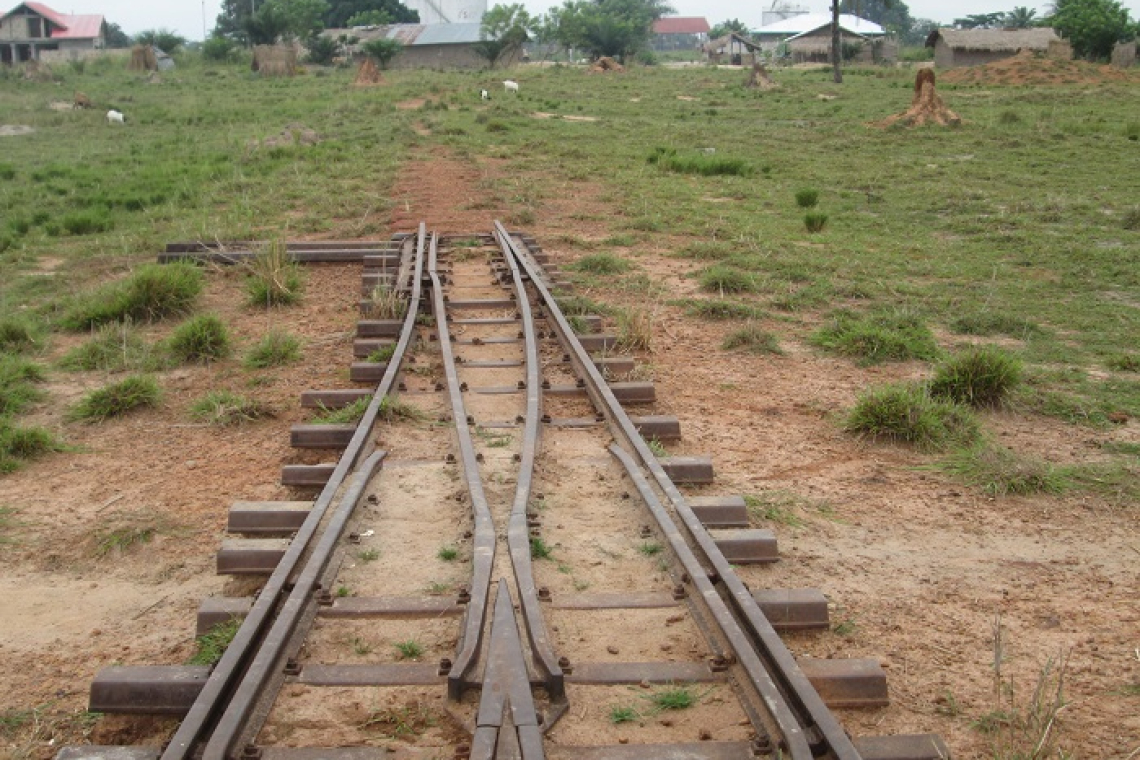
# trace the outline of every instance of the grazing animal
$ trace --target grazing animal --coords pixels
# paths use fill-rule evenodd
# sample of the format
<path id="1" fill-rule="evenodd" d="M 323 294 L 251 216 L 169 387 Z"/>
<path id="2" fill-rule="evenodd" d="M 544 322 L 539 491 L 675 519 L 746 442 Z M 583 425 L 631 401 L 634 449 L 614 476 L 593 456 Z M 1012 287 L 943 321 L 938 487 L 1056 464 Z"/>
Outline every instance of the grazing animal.
<path id="1" fill-rule="evenodd" d="M 480 89 L 480 95 L 482 100 L 490 100 L 490 95 L 487 89 Z"/>
<path id="2" fill-rule="evenodd" d="M 73 104 L 73 109 L 85 109 L 90 108 L 92 104 L 88 96 L 82 92 L 75 90 Z"/>
<path id="3" fill-rule="evenodd" d="M 123 124 L 125 123 L 125 115 L 118 111 L 113 109 L 107 112 L 106 117 L 108 124 L 116 123 Z"/>
<path id="4" fill-rule="evenodd" d="M 519 93 L 519 83 L 515 81 L 511 80 L 504 80 L 503 83 L 505 91 Z"/>

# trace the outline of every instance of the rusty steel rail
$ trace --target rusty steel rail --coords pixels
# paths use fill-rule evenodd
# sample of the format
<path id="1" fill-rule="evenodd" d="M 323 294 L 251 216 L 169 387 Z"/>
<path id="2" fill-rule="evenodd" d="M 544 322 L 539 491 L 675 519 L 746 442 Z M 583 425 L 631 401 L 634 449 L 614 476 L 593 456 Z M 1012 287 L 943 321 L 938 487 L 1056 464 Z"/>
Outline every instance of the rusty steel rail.
<path id="1" fill-rule="evenodd" d="M 829 753 L 838 760 L 857 760 L 860 756 L 849 737 L 816 692 L 749 593 L 658 462 L 587 353 L 574 334 L 551 293 L 541 279 L 539 270 L 512 239 L 509 247 L 521 267 L 527 272 L 552 326 L 581 376 L 586 378 L 587 391 L 595 406 L 604 413 L 616 440 L 624 440 L 637 459 L 623 451 L 611 449 L 633 479 L 643 497 L 654 495 L 640 469 L 644 468 L 669 501 L 689 537 L 682 536 L 666 509 L 654 509 L 654 501 L 646 501 L 706 607 L 733 651 L 749 683 L 759 697 L 763 727 L 784 754 L 797 760 L 808 760 L 819 754 Z M 711 564 L 729 598 L 723 598 L 693 552 L 693 544 Z M 496 230 L 510 239 L 501 223 L 495 222 Z"/>
<path id="2" fill-rule="evenodd" d="M 425 225 L 421 222 L 415 244 L 415 274 L 399 341 L 372 399 L 349 444 L 286 553 L 273 572 L 162 755 L 162 760 L 187 760 L 195 756 L 203 741 L 207 741 L 203 758 L 224 759 L 242 733 L 260 692 L 290 638 L 305 605 L 311 603 L 317 577 L 327 564 L 334 542 L 331 530 L 341 531 L 356 503 L 348 498 L 362 489 L 368 478 L 358 477 L 331 516 L 323 536 L 317 536 L 335 498 L 353 473 L 363 469 L 374 473 L 384 454 L 372 451 L 371 434 L 386 395 L 391 391 L 399 368 L 414 333 L 421 291 L 424 251 Z M 307 589 L 299 582 L 291 588 L 290 580 L 300 566 Z"/>

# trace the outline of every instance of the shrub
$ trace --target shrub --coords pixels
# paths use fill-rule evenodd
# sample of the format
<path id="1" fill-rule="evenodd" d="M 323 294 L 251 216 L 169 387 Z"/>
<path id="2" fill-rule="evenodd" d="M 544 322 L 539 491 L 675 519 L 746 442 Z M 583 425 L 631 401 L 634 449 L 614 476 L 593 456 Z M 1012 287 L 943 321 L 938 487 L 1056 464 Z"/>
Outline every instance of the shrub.
<path id="1" fill-rule="evenodd" d="M 748 325 L 729 334 L 721 345 L 724 350 L 734 350 L 739 349 L 754 353 L 782 354 L 776 336 L 755 325 Z"/>
<path id="2" fill-rule="evenodd" d="M 62 323 L 67 329 L 80 330 L 130 317 L 136 320 L 152 321 L 189 311 L 204 288 L 204 276 L 198 268 L 188 262 L 165 265 L 154 264 L 142 266 L 124 280 L 97 289 L 83 296 L 65 309 Z"/>
<path id="3" fill-rule="evenodd" d="M 308 51 L 308 61 L 313 64 L 320 65 L 326 65 L 331 64 L 333 59 L 339 51 L 339 45 L 337 41 L 329 37 L 318 36 L 311 37 L 306 44 Z"/>
<path id="4" fill-rule="evenodd" d="M 44 379 L 44 372 L 41 366 L 22 358 L 10 355 L 0 355 L 0 418 L 19 413 L 32 403 L 42 397 L 42 393 L 34 384 Z"/>
<path id="5" fill-rule="evenodd" d="M 976 439 L 979 433 L 978 422 L 969 408 L 955 402 L 931 397 L 923 386 L 892 384 L 869 389 L 861 395 L 844 422 L 844 429 L 848 432 L 872 438 L 912 443 L 923 449 L 940 449 L 952 443 L 967 443 Z"/>
<path id="6" fill-rule="evenodd" d="M 629 270 L 631 264 L 622 258 L 606 253 L 600 253 L 586 256 L 571 264 L 566 268 L 576 271 L 599 275 L 619 274 Z"/>
<path id="7" fill-rule="evenodd" d="M 222 35 L 214 35 L 203 42 L 201 50 L 203 59 L 208 61 L 219 62 L 226 62 L 232 59 L 235 49 L 234 43 L 228 38 Z"/>
<path id="8" fill-rule="evenodd" d="M 15 353 L 21 353 L 32 349 L 39 345 L 42 339 L 41 326 L 28 317 L 20 315 L 11 315 L 0 319 L 0 352 Z"/>
<path id="9" fill-rule="evenodd" d="M 812 208 L 817 205 L 819 196 L 819 191 L 815 189 L 801 189 L 795 193 L 795 198 L 797 205 L 801 208 Z"/>
<path id="10" fill-rule="evenodd" d="M 937 367 L 930 385 L 930 391 L 932 395 L 976 407 L 998 405 L 1022 380 L 1022 365 L 1020 360 L 994 346 L 982 346 L 968 349 L 946 360 Z"/>
<path id="11" fill-rule="evenodd" d="M 157 382 L 152 376 L 136 375 L 88 393 L 69 413 L 69 419 L 91 422 L 99 422 L 111 417 L 122 415 L 134 409 L 146 406 L 156 406 L 160 399 L 161 391 Z"/>
<path id="12" fill-rule="evenodd" d="M 190 409 L 191 417 L 196 420 L 219 426 L 231 426 L 272 416 L 272 410 L 260 402 L 226 391 L 213 391 L 195 402 Z"/>
<path id="13" fill-rule="evenodd" d="M 266 250 L 254 258 L 250 266 L 250 277 L 247 282 L 247 289 L 250 305 L 271 307 L 293 304 L 300 300 L 303 284 L 299 267 L 291 260 L 285 244 L 280 241 L 273 241 Z"/>
<path id="14" fill-rule="evenodd" d="M 810 233 L 817 233 L 822 232 L 826 225 L 828 220 L 828 215 L 823 213 L 813 212 L 805 213 L 804 220 L 805 229 Z"/>
<path id="15" fill-rule="evenodd" d="M 859 316 L 846 312 L 840 312 L 826 325 L 814 333 L 810 339 L 814 344 L 839 354 L 860 358 L 864 364 L 873 364 L 885 361 L 898 361 L 910 359 L 935 359 L 939 352 L 932 333 L 920 317 L 906 310 L 898 310 Z"/>
<path id="16" fill-rule="evenodd" d="M 273 328 L 261 338 L 246 354 L 243 364 L 247 369 L 261 369 L 288 364 L 298 361 L 301 357 L 301 344 L 298 338 L 288 333 Z"/>
<path id="17" fill-rule="evenodd" d="M 229 355 L 231 350 L 230 339 L 227 327 L 217 315 L 207 314 L 194 317 L 180 324 L 173 332 L 168 342 L 168 347 L 173 357 L 181 362 L 207 362 L 220 359 Z"/>
<path id="18" fill-rule="evenodd" d="M 757 285 L 753 277 L 747 273 L 731 267 L 720 265 L 715 265 L 705 269 L 700 275 L 699 280 L 702 290 L 717 293 L 729 293 L 752 292 L 757 290 Z"/>

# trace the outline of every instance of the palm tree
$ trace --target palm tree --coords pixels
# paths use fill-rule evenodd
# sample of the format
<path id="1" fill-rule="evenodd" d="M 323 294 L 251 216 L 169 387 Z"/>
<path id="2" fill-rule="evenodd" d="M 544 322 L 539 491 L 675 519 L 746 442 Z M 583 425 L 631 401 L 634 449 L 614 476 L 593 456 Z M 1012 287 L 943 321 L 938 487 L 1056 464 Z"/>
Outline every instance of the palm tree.
<path id="1" fill-rule="evenodd" d="M 1021 29 L 1028 28 L 1035 26 L 1037 22 L 1036 15 L 1036 10 L 1023 6 L 1019 6 L 1004 15 L 1003 22 L 1005 26 Z"/>

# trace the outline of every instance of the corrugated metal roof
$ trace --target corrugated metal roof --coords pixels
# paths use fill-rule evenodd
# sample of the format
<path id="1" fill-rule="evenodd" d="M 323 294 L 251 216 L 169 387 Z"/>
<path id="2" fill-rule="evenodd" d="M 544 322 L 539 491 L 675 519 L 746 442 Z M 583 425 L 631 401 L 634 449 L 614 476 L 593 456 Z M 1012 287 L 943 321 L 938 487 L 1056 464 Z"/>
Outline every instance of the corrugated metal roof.
<path id="1" fill-rule="evenodd" d="M 806 32 L 797 34 L 787 38 L 786 41 L 789 42 L 797 41 L 810 36 L 819 31 L 819 28 Z M 840 27 L 842 31 L 854 37 L 866 39 L 867 35 L 852 31 L 842 26 L 842 23 Z"/>
<path id="2" fill-rule="evenodd" d="M 831 13 L 811 13 L 797 15 L 760 28 L 753 31 L 753 35 L 765 35 L 788 36 L 809 33 L 831 24 Z M 886 32 L 881 26 L 868 20 L 849 14 L 841 14 L 839 19 L 841 28 L 853 33 L 867 36 L 882 35 Z"/>
<path id="3" fill-rule="evenodd" d="M 468 23 L 428 24 L 422 26 L 422 31 L 411 44 L 415 46 L 428 45 L 467 44 L 480 42 L 480 34 L 481 24 L 477 22 L 466 22 Z"/>
<path id="4" fill-rule="evenodd" d="M 657 34 L 695 34 L 708 33 L 711 29 L 705 17 L 664 17 L 656 20 L 653 24 L 652 31 Z"/>
<path id="5" fill-rule="evenodd" d="M 64 17 L 67 23 L 67 30 L 54 30 L 51 36 L 54 39 L 92 39 L 101 36 L 104 19 L 103 15 L 73 15 Z"/>

